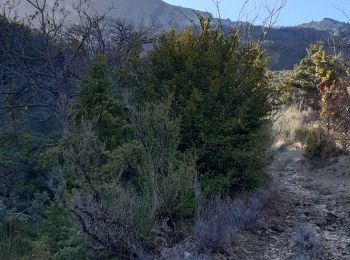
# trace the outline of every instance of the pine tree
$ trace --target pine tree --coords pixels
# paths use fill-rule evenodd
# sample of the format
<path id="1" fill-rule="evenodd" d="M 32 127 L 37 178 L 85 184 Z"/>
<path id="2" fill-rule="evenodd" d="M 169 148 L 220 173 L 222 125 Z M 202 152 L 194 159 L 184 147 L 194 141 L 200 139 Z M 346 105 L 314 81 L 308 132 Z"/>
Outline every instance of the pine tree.
<path id="1" fill-rule="evenodd" d="M 97 56 L 90 66 L 86 75 L 82 81 L 80 90 L 77 95 L 77 100 L 72 110 L 78 124 L 83 120 L 87 120 L 96 121 L 95 124 L 97 134 L 101 141 L 105 141 L 108 149 L 113 149 L 124 141 L 128 135 L 128 126 L 123 108 L 120 101 L 113 92 L 112 83 L 113 83 L 106 59 L 102 56 Z"/>
<path id="2" fill-rule="evenodd" d="M 296 65 L 291 73 L 287 75 L 284 81 L 284 86 L 285 92 L 289 92 L 289 96 L 287 102 L 292 103 L 301 103 L 304 108 L 311 107 L 316 110 L 320 110 L 319 95 L 317 88 L 318 84 L 322 82 L 330 86 L 338 81 L 342 72 L 338 57 L 327 54 L 324 48 L 324 42 L 318 42 L 310 45 L 307 51 L 307 56 L 301 60 L 299 64 Z"/>

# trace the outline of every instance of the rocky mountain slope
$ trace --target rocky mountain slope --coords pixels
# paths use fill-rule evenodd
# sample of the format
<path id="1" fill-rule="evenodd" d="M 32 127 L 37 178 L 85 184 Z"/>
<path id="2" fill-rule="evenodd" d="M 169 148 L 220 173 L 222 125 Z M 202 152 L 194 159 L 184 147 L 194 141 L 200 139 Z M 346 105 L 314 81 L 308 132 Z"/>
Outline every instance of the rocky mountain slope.
<path id="1" fill-rule="evenodd" d="M 350 31 L 350 24 L 348 23 L 340 22 L 336 20 L 328 18 L 325 18 L 321 21 L 317 22 L 313 21 L 309 23 L 305 23 L 298 26 L 298 27 L 307 28 L 311 28 L 324 31 L 341 30 L 343 30 Z"/>
<path id="2" fill-rule="evenodd" d="M 290 69 L 306 55 L 306 48 L 311 43 L 320 40 L 329 40 L 333 38 L 340 38 L 342 42 L 350 43 L 350 27 L 349 23 L 344 23 L 328 18 L 326 18 L 319 22 L 312 22 L 290 27 L 276 27 L 272 29 L 266 42 L 265 47 L 269 52 L 270 56 L 270 68 L 273 70 L 281 70 Z M 197 11 L 187 8 L 171 5 L 161 0 L 91 0 L 90 10 L 93 12 L 102 13 L 111 7 L 115 7 L 107 14 L 113 17 L 117 17 L 124 20 L 128 23 L 135 25 L 142 25 L 157 31 L 172 28 L 180 30 L 193 25 L 193 22 L 198 23 L 197 12 L 203 16 L 209 16 L 209 13 Z M 229 20 L 223 20 L 222 25 L 228 30 L 236 24 Z M 23 4 L 18 7 L 20 15 L 26 14 L 30 8 Z M 74 1 L 68 0 L 62 0 L 67 9 L 71 9 Z M 262 28 L 258 26 L 254 26 L 252 31 L 257 31 Z M 53 0 L 48 0 L 52 5 Z"/>

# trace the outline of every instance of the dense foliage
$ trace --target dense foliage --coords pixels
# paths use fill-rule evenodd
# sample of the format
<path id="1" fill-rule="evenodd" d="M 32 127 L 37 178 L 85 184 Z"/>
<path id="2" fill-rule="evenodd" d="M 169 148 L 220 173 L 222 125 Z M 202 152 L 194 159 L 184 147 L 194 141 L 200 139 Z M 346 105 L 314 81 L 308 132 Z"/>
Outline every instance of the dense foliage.
<path id="1" fill-rule="evenodd" d="M 283 72 L 275 75 L 275 83 L 279 100 L 278 104 L 284 108 L 289 105 L 298 106 L 303 110 L 313 111 L 315 121 L 313 126 L 304 127 L 300 132 L 304 134 L 305 152 L 305 156 L 311 159 L 325 159 L 329 157 L 338 155 L 341 149 L 345 151 L 349 148 L 348 136 L 350 132 L 349 113 L 350 102 L 348 82 L 349 82 L 349 74 L 347 62 L 342 55 L 332 55 L 327 53 L 323 41 L 310 45 L 305 58 L 290 71 Z"/>
<path id="2" fill-rule="evenodd" d="M 15 108 L 8 110 L 16 117 L 0 132 L 0 186 L 0 224 L 3 231 L 0 246 L 11 244 L 0 257 L 7 258 L 25 257 L 28 252 L 35 258 L 52 259 L 77 259 L 119 257 L 123 258 L 144 257 L 158 253 L 160 247 L 170 246 L 181 240 L 190 233 L 196 211 L 208 199 L 219 194 L 235 197 L 235 192 L 255 188 L 265 179 L 263 168 L 267 163 L 266 151 L 269 139 L 269 115 L 271 108 L 269 81 L 267 74 L 267 57 L 258 44 L 242 42 L 234 31 L 227 35 L 218 27 L 212 28 L 210 20 L 202 18 L 198 34 L 192 28 L 182 32 L 170 31 L 160 35 L 153 50 L 145 56 L 137 48 L 129 52 L 120 66 L 104 55 L 92 55 L 84 76 L 77 81 L 79 88 L 72 104 L 65 103 L 65 125 L 59 128 L 58 134 L 52 130 L 39 131 L 23 119 L 18 119 Z"/>
<path id="3" fill-rule="evenodd" d="M 228 36 L 218 29 L 210 28 L 210 20 L 202 19 L 199 34 L 190 29 L 181 33 L 171 31 L 161 36 L 153 51 L 145 62 L 146 69 L 130 72 L 131 76 L 125 80 L 130 87 L 137 78 L 139 86 L 140 100 L 157 99 L 170 95 L 175 99 L 172 105 L 173 110 L 181 119 L 181 139 L 178 149 L 184 151 L 195 150 L 198 157 L 197 168 L 205 193 L 223 191 L 227 192 L 239 188 L 252 188 L 262 179 L 262 169 L 266 161 L 263 155 L 265 150 L 267 137 L 265 129 L 267 117 L 271 108 L 268 96 L 267 60 L 265 54 L 257 44 L 251 43 L 247 44 L 240 41 L 238 36 L 234 31 Z"/>

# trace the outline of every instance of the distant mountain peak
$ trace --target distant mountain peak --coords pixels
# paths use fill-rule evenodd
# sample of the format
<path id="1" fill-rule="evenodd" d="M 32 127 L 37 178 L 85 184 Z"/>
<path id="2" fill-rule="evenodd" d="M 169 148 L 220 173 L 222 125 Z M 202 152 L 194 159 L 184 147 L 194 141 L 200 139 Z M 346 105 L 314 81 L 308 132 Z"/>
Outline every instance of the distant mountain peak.
<path id="1" fill-rule="evenodd" d="M 110 12 L 111 16 L 120 18 L 131 24 L 137 25 L 141 24 L 145 26 L 156 30 L 174 28 L 179 30 L 192 25 L 192 21 L 198 21 L 196 12 L 197 12 L 204 16 L 210 15 L 209 13 L 197 11 L 189 8 L 185 8 L 178 6 L 171 5 L 161 0 L 92 0 L 93 6 L 96 10 L 106 9 L 109 6 L 114 5 L 115 9 Z"/>
<path id="2" fill-rule="evenodd" d="M 350 25 L 347 23 L 341 22 L 331 18 L 325 18 L 320 21 L 317 22 L 313 21 L 309 23 L 305 23 L 298 26 L 299 27 L 307 28 L 311 28 L 324 31 L 338 30 L 346 27 L 350 27 Z"/>

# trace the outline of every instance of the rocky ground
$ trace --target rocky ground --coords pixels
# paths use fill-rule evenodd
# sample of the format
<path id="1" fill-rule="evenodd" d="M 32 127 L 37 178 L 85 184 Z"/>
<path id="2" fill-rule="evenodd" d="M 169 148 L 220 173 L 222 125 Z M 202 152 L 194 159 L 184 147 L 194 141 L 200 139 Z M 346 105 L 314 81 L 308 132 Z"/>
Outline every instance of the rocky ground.
<path id="1" fill-rule="evenodd" d="M 265 210 L 262 228 L 255 234 L 250 233 L 242 234 L 236 245 L 236 253 L 226 258 L 235 259 L 345 259 L 350 260 L 350 156 L 345 156 L 331 159 L 327 162 L 310 162 L 302 157 L 302 149 L 295 147 L 285 147 L 275 154 L 274 160 L 269 169 L 276 191 L 269 207 Z M 293 247 L 293 237 L 296 231 L 302 223 L 314 231 L 319 242 L 319 248 L 304 254 L 298 252 L 298 248 Z"/>

